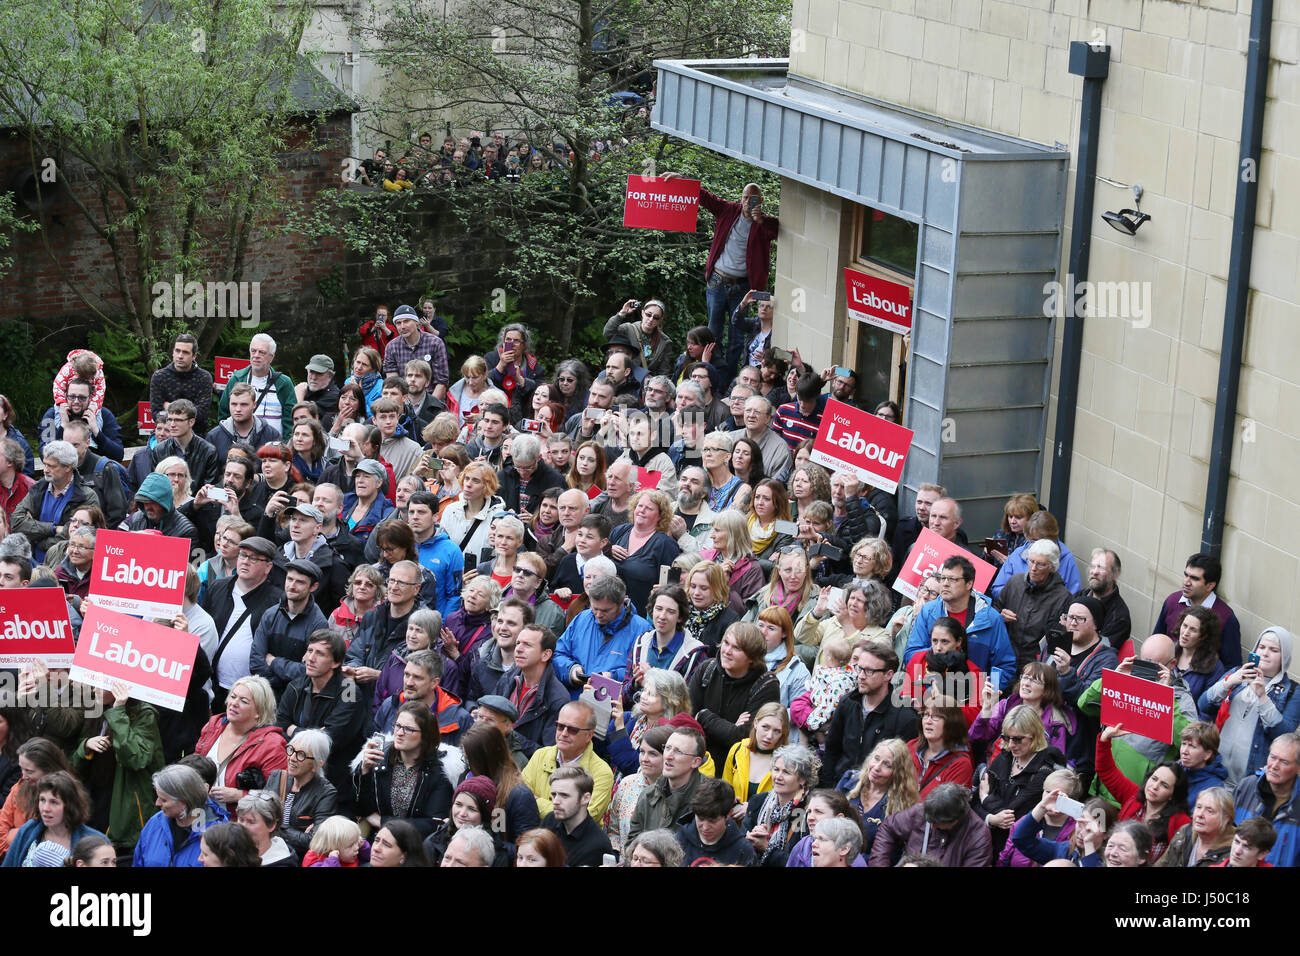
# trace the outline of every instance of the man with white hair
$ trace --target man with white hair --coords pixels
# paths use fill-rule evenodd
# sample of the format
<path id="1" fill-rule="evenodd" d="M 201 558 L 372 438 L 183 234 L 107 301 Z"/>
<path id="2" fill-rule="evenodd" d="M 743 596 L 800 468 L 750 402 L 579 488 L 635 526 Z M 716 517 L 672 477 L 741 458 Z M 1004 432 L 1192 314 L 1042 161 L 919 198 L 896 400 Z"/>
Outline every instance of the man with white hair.
<path id="1" fill-rule="evenodd" d="M 792 469 L 791 450 L 779 431 L 772 428 L 773 410 L 771 403 L 765 396 L 755 394 L 744 401 L 744 427 L 729 433 L 733 442 L 747 436 L 756 443 L 762 452 L 765 473 L 776 480 L 786 482 Z"/>
<path id="2" fill-rule="evenodd" d="M 559 524 L 550 537 L 538 542 L 538 551 L 546 561 L 548 578 L 552 576 L 565 556 L 576 551 L 577 531 L 582 520 L 589 514 L 590 500 L 584 492 L 578 489 L 567 489 L 558 496 L 556 503 Z"/>
<path id="3" fill-rule="evenodd" d="M 698 551 L 702 542 L 711 528 L 714 516 L 706 500 L 710 486 L 707 473 L 701 466 L 693 465 L 683 469 L 679 477 L 678 489 L 670 531 L 683 550 Z"/>
<path id="4" fill-rule="evenodd" d="M 46 443 L 42 451 L 44 477 L 34 484 L 13 513 L 10 525 L 11 532 L 23 534 L 31 544 L 34 562 L 43 562 L 46 552 L 61 540 L 67 540 L 68 523 L 77 509 L 100 505 L 96 492 L 77 474 L 78 455 L 76 449 L 65 440 L 54 440 Z"/>
<path id="5" fill-rule="evenodd" d="M 635 468 L 629 459 L 621 458 L 609 465 L 606 472 L 606 490 L 592 500 L 592 513 L 602 515 L 608 518 L 614 527 L 629 521 L 629 505 L 630 497 L 637 488 L 637 476 Z"/>
<path id="6" fill-rule="evenodd" d="M 254 417 L 281 436 L 289 436 L 292 432 L 292 410 L 297 401 L 294 384 L 288 375 L 277 371 L 271 365 L 277 350 L 275 339 L 264 333 L 257 333 L 250 342 L 249 349 L 250 365 L 232 374 L 222 391 L 219 403 L 219 420 L 229 415 L 229 393 L 232 385 L 245 381 L 254 388 L 256 400 Z"/>
<path id="7" fill-rule="evenodd" d="M 542 443 L 535 434 L 522 434 L 512 437 L 508 461 L 498 470 L 499 493 L 505 503 L 506 508 L 521 514 L 535 514 L 543 494 L 547 489 L 566 486 L 566 480 L 546 462 L 542 460 Z"/>
<path id="8" fill-rule="evenodd" d="M 1059 575 L 1060 552 L 1055 542 L 1044 538 L 1033 542 L 1026 551 L 1028 570 L 1011 578 L 999 597 L 994 600 L 994 608 L 1001 613 L 1017 657 L 1017 673 L 1026 663 L 1039 657 L 1041 638 L 1055 625 L 1071 604 L 1071 594 Z"/>
<path id="9" fill-rule="evenodd" d="M 492 838 L 481 826 L 469 826 L 458 830 L 451 839 L 440 863 L 440 867 L 491 867 L 495 859 L 496 849 Z"/>
<path id="10" fill-rule="evenodd" d="M 959 503 L 951 497 L 943 497 L 933 502 L 929 509 L 928 524 L 929 530 L 958 545 L 971 554 L 983 558 L 979 551 L 960 538 L 958 534 L 962 524 L 962 510 Z"/>

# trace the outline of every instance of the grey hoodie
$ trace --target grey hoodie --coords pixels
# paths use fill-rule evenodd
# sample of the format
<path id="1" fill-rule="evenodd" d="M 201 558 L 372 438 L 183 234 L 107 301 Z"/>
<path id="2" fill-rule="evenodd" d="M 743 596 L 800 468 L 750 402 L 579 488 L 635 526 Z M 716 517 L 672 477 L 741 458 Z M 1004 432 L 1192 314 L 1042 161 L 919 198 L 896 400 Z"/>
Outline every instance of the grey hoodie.
<path id="1" fill-rule="evenodd" d="M 1239 692 L 1232 697 L 1228 718 L 1221 728 L 1220 753 L 1228 772 L 1229 783 L 1235 785 L 1246 773 L 1257 725 L 1261 718 L 1267 727 L 1277 722 L 1281 716 L 1268 693 L 1262 698 L 1254 693 Z M 1281 653 L 1281 666 L 1278 673 L 1267 684 L 1268 690 L 1287 677 L 1292 658 L 1294 638 L 1290 631 L 1279 626 L 1272 626 L 1262 631 L 1252 650 L 1257 653 L 1259 644 L 1265 637 L 1272 637 L 1279 645 Z M 1206 695 L 1214 702 L 1222 701 L 1229 693 L 1225 677 L 1212 686 Z"/>

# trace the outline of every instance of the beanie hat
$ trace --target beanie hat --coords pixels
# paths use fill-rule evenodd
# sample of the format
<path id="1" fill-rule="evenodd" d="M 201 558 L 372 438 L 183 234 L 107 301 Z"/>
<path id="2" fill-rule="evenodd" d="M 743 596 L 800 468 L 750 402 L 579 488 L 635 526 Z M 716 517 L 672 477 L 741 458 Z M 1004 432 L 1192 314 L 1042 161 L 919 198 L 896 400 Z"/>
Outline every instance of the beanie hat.
<path id="1" fill-rule="evenodd" d="M 161 505 L 168 513 L 174 509 L 174 499 L 172 485 L 167 477 L 155 472 L 147 475 L 134 496 L 136 500 L 149 500 Z"/>
<path id="2" fill-rule="evenodd" d="M 671 726 L 675 728 L 682 729 L 688 728 L 695 730 L 703 735 L 704 730 L 701 724 L 693 717 L 688 713 L 684 712 L 678 714 L 670 719 L 660 718 L 658 725 L 663 726 Z"/>
<path id="3" fill-rule="evenodd" d="M 453 799 L 462 792 L 470 794 L 479 804 L 480 811 L 484 816 L 483 824 L 486 829 L 490 821 L 487 818 L 495 806 L 497 797 L 497 788 L 489 776 L 469 776 L 456 787 L 453 795 Z"/>
<path id="4" fill-rule="evenodd" d="M 1104 626 L 1106 618 L 1106 612 L 1104 607 L 1098 599 L 1089 595 L 1079 595 L 1070 598 L 1070 604 L 1081 604 L 1088 608 L 1098 630 Z"/>

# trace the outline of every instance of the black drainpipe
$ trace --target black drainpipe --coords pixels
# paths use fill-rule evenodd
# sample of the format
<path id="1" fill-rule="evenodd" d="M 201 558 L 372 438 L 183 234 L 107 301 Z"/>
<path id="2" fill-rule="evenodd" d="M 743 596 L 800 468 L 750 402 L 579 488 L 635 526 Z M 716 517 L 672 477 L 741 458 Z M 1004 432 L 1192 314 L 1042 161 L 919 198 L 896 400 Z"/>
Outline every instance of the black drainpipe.
<path id="1" fill-rule="evenodd" d="M 1273 9 L 1272 0 L 1253 0 L 1244 93 L 1238 183 L 1236 191 L 1220 360 L 1201 545 L 1201 552 L 1217 555 L 1221 554 L 1236 416 L 1249 293 L 1249 281 L 1255 232 L 1259 163 L 1265 107 Z"/>
<path id="2" fill-rule="evenodd" d="M 1108 75 L 1110 47 L 1075 41 L 1070 44 L 1069 73 L 1083 77 L 1078 157 L 1069 264 L 1063 298 L 1072 303 L 1075 298 L 1075 283 L 1086 280 L 1088 273 L 1102 102 L 1102 88 Z M 1047 501 L 1063 532 L 1066 522 L 1083 338 L 1083 317 L 1074 315 L 1072 307 L 1065 308 L 1051 483 Z"/>

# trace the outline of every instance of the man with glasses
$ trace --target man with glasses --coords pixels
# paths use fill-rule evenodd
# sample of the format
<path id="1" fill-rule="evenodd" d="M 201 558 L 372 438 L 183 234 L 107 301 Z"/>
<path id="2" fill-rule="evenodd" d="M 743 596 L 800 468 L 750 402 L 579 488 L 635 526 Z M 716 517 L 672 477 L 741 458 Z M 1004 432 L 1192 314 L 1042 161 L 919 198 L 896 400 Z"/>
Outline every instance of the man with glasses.
<path id="1" fill-rule="evenodd" d="M 674 343 L 663 331 L 665 308 L 664 303 L 657 299 L 651 299 L 642 304 L 636 300 L 627 300 L 618 312 L 609 318 L 604 327 L 604 334 L 607 340 L 619 332 L 636 347 L 631 357 L 633 364 L 646 369 L 652 375 L 668 376 L 672 374 L 676 351 Z M 640 322 L 630 319 L 639 309 Z"/>
<path id="2" fill-rule="evenodd" d="M 771 427 L 773 419 L 773 407 L 766 397 L 756 394 L 745 400 L 743 412 L 744 426 L 729 433 L 733 441 L 747 436 L 758 445 L 762 453 L 765 473 L 776 480 L 786 482 L 792 467 L 792 460 L 790 447 L 780 433 Z"/>
<path id="3" fill-rule="evenodd" d="M 1279 867 L 1300 867 L 1300 801 L 1296 800 L 1300 792 L 1300 734 L 1292 732 L 1278 736 L 1271 743 L 1267 760 L 1262 769 L 1244 778 L 1238 783 L 1234 793 L 1235 822 L 1239 825 L 1252 818 L 1259 817 L 1271 824 L 1277 837 L 1265 860 L 1270 864 Z"/>
<path id="4" fill-rule="evenodd" d="M 674 731 L 664 746 L 662 776 L 653 785 L 643 790 L 638 798 L 627 833 L 627 841 L 633 840 L 643 832 L 664 828 L 675 832 L 690 823 L 692 818 L 691 806 L 703 777 L 699 770 L 707 754 L 707 744 L 703 733 L 691 727 L 681 727 Z"/>
<path id="5" fill-rule="evenodd" d="M 521 434 L 512 438 L 508 459 L 498 470 L 499 494 L 502 498 L 506 508 L 521 515 L 535 515 L 543 493 L 546 489 L 566 486 L 566 480 L 543 460 L 541 440 L 534 434 Z"/>
<path id="6" fill-rule="evenodd" d="M 908 741 L 917 737 L 918 723 L 916 710 L 910 706 L 901 706 L 893 700 L 891 682 L 900 662 L 892 647 L 883 641 L 875 641 L 858 654 L 855 688 L 839 702 L 829 724 L 821 778 L 822 786 L 832 786 L 846 771 L 859 769 L 880 740 L 894 738 Z"/>
<path id="7" fill-rule="evenodd" d="M 254 633 L 263 615 L 278 604 L 285 594 L 268 580 L 277 549 L 271 541 L 258 535 L 240 541 L 236 563 L 236 572 L 233 576 L 208 583 L 202 607 L 211 616 L 221 639 L 211 662 L 214 689 L 213 713 L 223 713 L 229 688 L 242 677 L 250 675 L 249 665 Z"/>
<path id="8" fill-rule="evenodd" d="M 365 545 L 338 522 L 343 507 L 344 493 L 339 486 L 328 482 L 317 483 L 312 503 L 321 513 L 323 518 L 321 533 L 347 569 L 349 576 L 360 564 L 365 563 L 364 553 Z"/>
<path id="9" fill-rule="evenodd" d="M 357 681 L 372 713 L 381 701 L 372 700 L 379 673 L 392 651 L 405 641 L 407 622 L 416 605 L 422 581 L 420 566 L 408 559 L 395 563 L 390 571 L 387 586 L 387 600 L 365 614 L 360 623 L 357 634 L 348 648 L 343 674 Z"/>
<path id="10" fill-rule="evenodd" d="M 546 564 L 543 558 L 536 552 L 523 552 L 518 555 L 510 586 L 503 593 L 507 599 L 517 600 L 527 605 L 532 611 L 535 622 L 556 631 L 563 631 L 566 623 L 565 612 L 550 597 L 545 581 Z"/>
<path id="11" fill-rule="evenodd" d="M 594 785 L 588 811 L 593 821 L 601 821 L 612 797 L 613 774 L 608 764 L 596 755 L 593 744 L 596 721 L 594 709 L 583 701 L 572 701 L 561 709 L 554 726 L 555 745 L 538 748 L 523 771 L 523 778 L 537 798 L 539 815 L 544 819 L 553 810 L 550 785 L 552 774 L 560 767 L 579 767 L 591 776 Z"/>
<path id="12" fill-rule="evenodd" d="M 736 381 L 729 390 L 726 400 L 728 415 L 722 422 L 715 426 L 715 431 L 726 433 L 730 433 L 745 427 L 745 417 L 744 412 L 746 402 L 755 395 L 755 389 L 740 381 Z"/>
<path id="13" fill-rule="evenodd" d="M 1015 680 L 1017 657 L 1002 616 L 994 607 L 990 599 L 974 590 L 974 565 L 965 557 L 954 555 L 944 561 L 939 572 L 940 598 L 925 604 L 917 613 L 904 655 L 907 664 L 916 653 L 928 650 L 931 629 L 937 617 L 948 616 L 957 619 L 966 628 L 969 659 L 993 679 L 995 671 L 999 690 L 1004 690 Z"/>
<path id="14" fill-rule="evenodd" d="M 194 433 L 196 410 L 194 404 L 185 399 L 178 399 L 168 404 L 167 415 L 171 432 L 170 438 L 154 447 L 151 452 L 154 467 L 165 458 L 175 456 L 186 460 L 191 476 L 191 493 L 216 481 L 218 473 L 218 455 L 214 446 Z"/>
<path id="15" fill-rule="evenodd" d="M 301 659 L 302 673 L 287 685 L 280 696 L 275 719 L 291 743 L 295 735 L 303 730 L 318 729 L 328 733 L 331 743 L 330 757 L 325 766 L 326 777 L 338 791 L 338 813 L 350 816 L 356 800 L 348 765 L 351 759 L 362 747 L 369 716 L 354 682 L 343 675 L 341 667 L 348 642 L 339 634 L 322 627 L 311 633 Z"/>
<path id="16" fill-rule="evenodd" d="M 90 445 L 100 454 L 118 463 L 123 460 L 124 450 L 120 427 L 113 413 L 105 407 L 92 416 L 90 409 L 92 402 L 93 385 L 83 379 L 74 379 L 66 388 L 67 405 L 53 406 L 42 415 L 39 432 L 41 452 L 49 441 L 64 439 L 63 427 L 74 421 L 80 421 L 86 424 L 91 436 Z"/>

